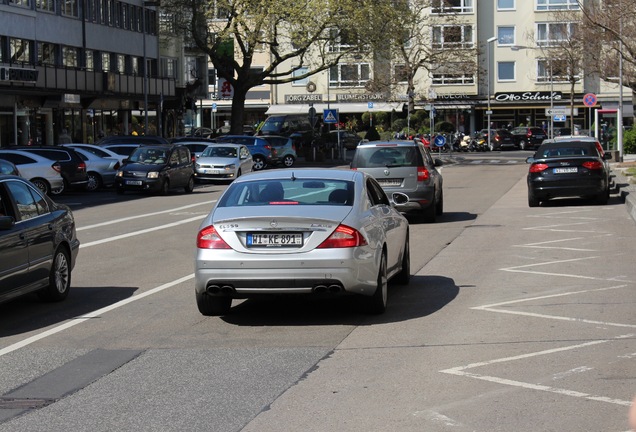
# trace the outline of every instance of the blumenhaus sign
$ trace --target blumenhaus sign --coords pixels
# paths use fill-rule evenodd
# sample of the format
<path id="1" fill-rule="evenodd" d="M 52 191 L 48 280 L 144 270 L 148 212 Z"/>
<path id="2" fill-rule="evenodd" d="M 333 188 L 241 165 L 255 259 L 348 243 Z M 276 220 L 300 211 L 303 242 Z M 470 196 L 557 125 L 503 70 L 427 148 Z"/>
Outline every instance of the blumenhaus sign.
<path id="1" fill-rule="evenodd" d="M 553 92 L 517 92 L 495 93 L 495 100 L 499 102 L 520 102 L 525 101 L 530 102 L 555 101 L 559 101 L 563 99 L 563 95 L 560 91 Z"/>

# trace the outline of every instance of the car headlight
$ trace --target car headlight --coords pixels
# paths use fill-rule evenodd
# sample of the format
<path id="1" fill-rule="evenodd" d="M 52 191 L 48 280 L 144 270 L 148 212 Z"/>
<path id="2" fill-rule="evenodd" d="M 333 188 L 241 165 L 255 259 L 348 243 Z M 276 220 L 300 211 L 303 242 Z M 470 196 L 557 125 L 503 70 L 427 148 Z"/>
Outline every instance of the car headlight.
<path id="1" fill-rule="evenodd" d="M 198 170 L 202 167 L 201 166 L 199 163 L 195 163 L 195 169 Z"/>
<path id="2" fill-rule="evenodd" d="M 150 179 L 155 179 L 159 177 L 159 172 L 153 171 L 149 172 L 148 171 L 147 178 Z"/>
<path id="3" fill-rule="evenodd" d="M 226 165 L 225 168 L 226 171 L 234 170 L 236 167 L 236 165 L 234 164 L 229 164 L 231 165 Z"/>
<path id="4" fill-rule="evenodd" d="M 123 177 L 123 172 L 122 170 L 118 170 L 116 174 L 117 177 Z"/>

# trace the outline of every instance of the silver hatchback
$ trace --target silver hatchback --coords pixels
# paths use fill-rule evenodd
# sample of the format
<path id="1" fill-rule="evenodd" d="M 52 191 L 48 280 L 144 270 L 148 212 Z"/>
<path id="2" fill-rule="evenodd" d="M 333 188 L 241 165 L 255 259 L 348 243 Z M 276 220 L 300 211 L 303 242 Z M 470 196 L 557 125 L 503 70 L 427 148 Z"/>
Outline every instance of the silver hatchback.
<path id="1" fill-rule="evenodd" d="M 430 152 L 425 146 L 414 141 L 378 141 L 362 143 L 357 147 L 351 165 L 352 169 L 365 172 L 373 176 L 392 200 L 397 210 L 403 213 L 414 213 L 422 216 L 426 222 L 435 222 L 437 216 L 443 214 L 443 179 L 437 168 L 442 165 L 441 159 L 433 159 Z"/>

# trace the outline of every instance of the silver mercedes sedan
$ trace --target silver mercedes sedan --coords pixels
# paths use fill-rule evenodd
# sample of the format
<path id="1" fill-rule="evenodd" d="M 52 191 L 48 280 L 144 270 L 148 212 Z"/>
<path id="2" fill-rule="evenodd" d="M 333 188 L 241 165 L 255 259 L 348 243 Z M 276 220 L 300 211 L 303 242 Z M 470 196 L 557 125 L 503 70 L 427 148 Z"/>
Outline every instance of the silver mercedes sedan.
<path id="1" fill-rule="evenodd" d="M 241 299 L 261 295 L 300 294 L 330 296 L 349 294 L 359 295 L 369 313 L 384 313 L 387 303 L 388 281 L 393 278 L 399 283 L 407 285 L 410 275 L 409 226 L 404 216 L 394 209 L 385 193 L 373 177 L 363 172 L 340 169 L 319 169 L 308 168 L 259 171 L 241 176 L 225 190 L 215 207 L 202 223 L 197 236 L 197 248 L 195 260 L 195 291 L 198 308 L 203 315 L 224 315 L 230 312 L 232 299 Z"/>

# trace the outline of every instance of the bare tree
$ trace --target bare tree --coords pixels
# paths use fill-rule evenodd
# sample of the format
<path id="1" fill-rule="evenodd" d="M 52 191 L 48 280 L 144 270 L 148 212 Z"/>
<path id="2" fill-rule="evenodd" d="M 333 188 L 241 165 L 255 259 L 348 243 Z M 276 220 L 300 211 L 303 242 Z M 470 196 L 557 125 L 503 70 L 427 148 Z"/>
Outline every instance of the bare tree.
<path id="1" fill-rule="evenodd" d="M 410 110 L 413 111 L 416 95 L 417 79 L 424 73 L 430 78 L 437 74 L 452 74 L 456 76 L 474 76 L 477 71 L 476 59 L 478 51 L 476 43 L 476 31 L 471 23 L 462 21 L 467 15 L 462 16 L 454 5 L 456 2 L 445 0 L 393 0 L 379 3 L 373 8 L 363 10 L 370 15 L 362 18 L 373 30 L 362 35 L 372 48 L 377 64 L 375 78 L 370 85 L 376 90 L 382 89 L 393 93 L 405 85 Z"/>
<path id="2" fill-rule="evenodd" d="M 361 50 L 361 41 L 356 32 L 355 18 L 360 16 L 362 9 L 374 3 L 355 0 L 303 0 L 299 1 L 279 0 L 167 0 L 161 4 L 164 12 L 173 15 L 185 38 L 191 40 L 210 60 L 219 76 L 231 84 L 233 89 L 231 117 L 231 133 L 242 133 L 245 102 L 248 90 L 256 86 L 281 84 L 306 78 L 327 69 Z M 269 62 L 262 70 L 254 68 L 254 58 L 263 53 L 269 56 Z"/>

